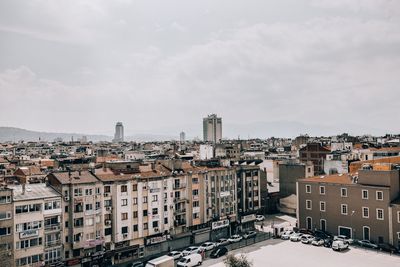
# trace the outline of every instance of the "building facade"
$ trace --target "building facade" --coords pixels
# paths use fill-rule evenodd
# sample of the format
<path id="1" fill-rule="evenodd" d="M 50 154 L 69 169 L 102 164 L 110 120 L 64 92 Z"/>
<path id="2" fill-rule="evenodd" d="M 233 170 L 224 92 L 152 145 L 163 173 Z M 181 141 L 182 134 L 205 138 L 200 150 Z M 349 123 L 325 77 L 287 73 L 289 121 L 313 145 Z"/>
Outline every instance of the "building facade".
<path id="1" fill-rule="evenodd" d="M 222 139 L 222 118 L 216 116 L 218 115 L 215 114 L 208 115 L 208 117 L 204 118 L 203 119 L 203 140 L 206 142 L 219 143 Z"/>

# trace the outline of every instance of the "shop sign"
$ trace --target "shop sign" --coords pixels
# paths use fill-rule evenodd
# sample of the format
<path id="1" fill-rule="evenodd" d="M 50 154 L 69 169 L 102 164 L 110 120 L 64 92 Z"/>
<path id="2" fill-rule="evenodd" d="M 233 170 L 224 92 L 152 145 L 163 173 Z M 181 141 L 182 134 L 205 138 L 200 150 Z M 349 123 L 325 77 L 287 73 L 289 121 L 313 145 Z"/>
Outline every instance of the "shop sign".
<path id="1" fill-rule="evenodd" d="M 212 222 L 212 230 L 218 229 L 229 226 L 229 220 L 227 219 L 223 220 L 217 221 L 216 222 Z"/>
<path id="2" fill-rule="evenodd" d="M 163 235 L 161 236 L 151 237 L 145 238 L 145 244 L 146 246 L 155 244 L 165 242 L 167 239 L 168 235 Z"/>
<path id="3" fill-rule="evenodd" d="M 21 232 L 20 233 L 20 239 L 32 237 L 37 236 L 39 235 L 39 231 L 36 229 L 32 229 L 34 230 L 28 230 Z"/>

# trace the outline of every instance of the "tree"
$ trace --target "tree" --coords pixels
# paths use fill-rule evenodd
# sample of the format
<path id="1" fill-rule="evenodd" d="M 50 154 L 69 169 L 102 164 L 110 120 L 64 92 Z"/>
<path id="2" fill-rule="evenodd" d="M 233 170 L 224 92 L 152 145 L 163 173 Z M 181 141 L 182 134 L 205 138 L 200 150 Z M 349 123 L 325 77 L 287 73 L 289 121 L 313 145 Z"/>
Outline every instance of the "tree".
<path id="1" fill-rule="evenodd" d="M 233 255 L 229 255 L 225 258 L 224 263 L 226 267 L 249 267 L 253 266 L 253 263 L 247 259 L 246 255 L 242 254 L 241 253 L 238 257 Z"/>

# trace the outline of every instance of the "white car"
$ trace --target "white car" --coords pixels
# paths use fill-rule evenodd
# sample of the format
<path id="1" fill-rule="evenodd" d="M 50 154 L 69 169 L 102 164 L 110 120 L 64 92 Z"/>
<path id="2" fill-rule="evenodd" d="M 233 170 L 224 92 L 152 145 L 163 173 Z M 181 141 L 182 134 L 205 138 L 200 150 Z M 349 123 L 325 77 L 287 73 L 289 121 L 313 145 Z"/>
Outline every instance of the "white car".
<path id="1" fill-rule="evenodd" d="M 259 222 L 260 222 L 265 220 L 265 216 L 261 215 L 257 215 L 256 217 L 256 221 Z"/>
<path id="2" fill-rule="evenodd" d="M 216 242 L 216 246 L 219 247 L 217 246 L 222 246 L 229 245 L 230 243 L 228 239 L 222 238 L 220 240 L 219 238 Z"/>
<path id="3" fill-rule="evenodd" d="M 197 266 L 202 264 L 202 256 L 199 254 L 190 254 L 192 255 L 188 255 L 182 258 L 178 261 L 177 266 L 188 267 Z"/>
<path id="4" fill-rule="evenodd" d="M 228 240 L 230 243 L 234 243 L 239 242 L 243 239 L 242 238 L 240 235 L 235 235 L 231 236 Z"/>
<path id="5" fill-rule="evenodd" d="M 182 256 L 183 258 L 183 253 L 179 251 L 172 251 L 168 253 L 168 257 L 169 256 L 174 258 L 174 260 L 177 260 L 181 258 Z"/>
<path id="6" fill-rule="evenodd" d="M 306 234 L 301 237 L 301 242 L 304 244 L 309 244 L 313 241 L 314 237 L 311 235 Z"/>
<path id="7" fill-rule="evenodd" d="M 336 240 L 332 242 L 332 249 L 336 251 L 341 251 L 347 249 L 348 249 L 349 245 L 349 243 L 345 241 L 340 240 Z"/>
<path id="8" fill-rule="evenodd" d="M 202 250 L 207 251 L 214 249 L 216 247 L 216 243 L 212 242 L 206 242 L 204 243 L 200 246 L 201 251 Z"/>
<path id="9" fill-rule="evenodd" d="M 353 242 L 353 239 L 350 238 L 344 235 L 337 235 L 339 236 L 334 236 L 334 240 L 333 238 L 334 242 L 336 240 L 338 240 L 349 243 L 350 244 L 354 243 Z"/>
<path id="10" fill-rule="evenodd" d="M 290 241 L 295 242 L 296 242 L 300 241 L 303 234 L 301 233 L 295 233 L 290 236 Z"/>
<path id="11" fill-rule="evenodd" d="M 312 240 L 311 244 L 315 246 L 320 246 L 324 245 L 325 242 L 324 239 L 317 237 L 316 237 Z"/>
<path id="12" fill-rule="evenodd" d="M 182 251 L 183 256 L 185 256 L 198 253 L 202 251 L 198 248 L 200 247 L 190 246 L 192 247 L 189 247 Z"/>
<path id="13" fill-rule="evenodd" d="M 284 240 L 289 240 L 291 235 L 295 234 L 294 233 L 294 231 L 290 230 L 283 232 L 281 236 L 281 239 Z"/>

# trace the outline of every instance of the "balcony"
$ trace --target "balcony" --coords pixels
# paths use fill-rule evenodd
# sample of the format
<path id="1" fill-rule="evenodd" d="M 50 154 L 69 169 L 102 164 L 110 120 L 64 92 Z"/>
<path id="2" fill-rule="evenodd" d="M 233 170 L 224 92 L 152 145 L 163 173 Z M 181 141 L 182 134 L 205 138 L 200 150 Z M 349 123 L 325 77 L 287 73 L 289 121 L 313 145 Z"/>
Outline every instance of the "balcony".
<path id="1" fill-rule="evenodd" d="M 184 207 L 183 209 L 179 209 L 174 211 L 174 215 L 182 214 L 186 212 L 186 210 Z"/>
<path id="2" fill-rule="evenodd" d="M 178 183 L 180 184 L 175 184 L 173 185 L 173 189 L 176 190 L 186 188 L 186 183 Z"/>
<path id="3" fill-rule="evenodd" d="M 174 225 L 175 226 L 187 225 L 186 224 L 186 220 L 182 219 L 180 220 L 175 220 Z"/>
<path id="4" fill-rule="evenodd" d="M 174 199 L 174 203 L 182 202 L 186 201 L 187 198 L 185 196 L 181 196 L 179 197 L 175 197 Z"/>
<path id="5" fill-rule="evenodd" d="M 44 229 L 46 232 L 51 231 L 57 231 L 61 230 L 61 224 L 51 224 L 47 225 L 44 225 Z"/>
<path id="6" fill-rule="evenodd" d="M 46 241 L 45 243 L 45 247 L 51 247 L 60 246 L 61 244 L 61 240 L 49 240 L 51 241 Z"/>

